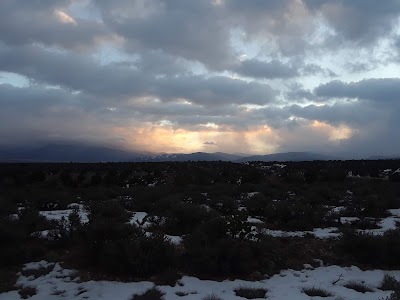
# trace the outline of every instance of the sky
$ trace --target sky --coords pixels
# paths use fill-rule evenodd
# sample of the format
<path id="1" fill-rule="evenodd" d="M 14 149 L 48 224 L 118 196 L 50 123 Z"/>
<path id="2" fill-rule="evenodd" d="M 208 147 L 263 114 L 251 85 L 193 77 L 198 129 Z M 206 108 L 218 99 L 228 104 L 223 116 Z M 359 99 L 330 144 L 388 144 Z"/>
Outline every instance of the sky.
<path id="1" fill-rule="evenodd" d="M 293 151 L 309 151 L 323 153 L 352 153 L 378 155 L 400 155 L 400 0 L 248 0 L 167 0 L 0 0 L 0 146 L 30 145 L 60 141 L 95 144 L 135 151 L 186 153 L 199 151 L 258 154 Z"/>

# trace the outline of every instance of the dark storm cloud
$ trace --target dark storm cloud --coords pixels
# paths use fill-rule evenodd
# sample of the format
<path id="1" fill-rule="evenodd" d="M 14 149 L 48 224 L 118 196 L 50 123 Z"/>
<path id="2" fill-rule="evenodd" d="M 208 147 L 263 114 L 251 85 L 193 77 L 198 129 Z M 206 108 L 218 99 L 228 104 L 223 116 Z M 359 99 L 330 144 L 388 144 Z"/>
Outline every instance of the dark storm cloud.
<path id="1" fill-rule="evenodd" d="M 136 70 L 121 66 L 102 66 L 89 57 L 67 53 L 58 53 L 34 46 L 28 46 L 16 48 L 4 46 L 0 45 L 0 69 L 6 71 L 21 74 L 27 77 L 32 81 L 41 83 L 62 86 L 74 90 L 83 91 L 94 94 L 106 96 L 116 96 L 127 95 L 133 93 L 138 93 L 144 76 L 140 74 Z"/>
<path id="2" fill-rule="evenodd" d="M 221 14 L 221 10 L 209 1 L 188 1 L 184 0 L 162 1 L 155 0 L 139 1 L 120 0 L 114 1 L 103 0 L 92 2 L 100 9 L 104 21 L 112 30 L 128 40 L 128 50 L 135 51 L 139 48 L 161 49 L 166 52 L 192 60 L 196 60 L 214 68 L 222 68 L 231 64 L 234 60 L 229 41 L 229 28 Z"/>
<path id="3" fill-rule="evenodd" d="M 0 45 L 0 70 L 22 74 L 32 80 L 37 82 L 61 86 L 67 88 L 105 97 L 129 97 L 152 96 L 167 101 L 182 98 L 197 104 L 210 105 L 223 105 L 231 103 L 242 104 L 248 103 L 257 104 L 263 104 L 273 101 L 276 93 L 269 85 L 255 82 L 248 82 L 241 80 L 236 80 L 221 76 L 215 76 L 207 78 L 202 75 L 187 75 L 168 77 L 158 77 L 153 74 L 146 74 L 147 69 L 140 69 L 118 64 L 99 65 L 95 60 L 74 54 L 57 53 L 33 46 L 20 48 L 13 48 Z M 142 66 L 139 62 L 138 67 Z"/>
<path id="4" fill-rule="evenodd" d="M 159 81 L 159 86 L 157 87 L 162 94 L 164 98 L 180 98 L 187 99 L 197 104 L 216 105 L 221 105 L 233 103 L 240 104 L 258 104 L 262 105 L 274 101 L 276 93 L 269 85 L 255 82 L 247 82 L 242 80 L 221 76 L 206 78 L 202 76 L 189 76 L 191 77 L 171 78 L 166 78 Z"/>
<path id="5" fill-rule="evenodd" d="M 331 105 L 311 105 L 304 107 L 297 105 L 291 106 L 289 110 L 292 115 L 309 120 L 317 120 L 338 126 L 341 124 L 349 125 L 353 130 L 353 136 L 340 144 L 340 150 L 355 153 L 379 153 L 388 155 L 392 155 L 400 151 L 400 143 L 397 138 L 400 125 L 400 118 L 398 118 L 400 111 L 400 79 L 394 78 L 389 78 L 385 79 L 368 79 L 357 82 L 346 83 L 339 81 L 335 81 L 322 85 L 315 89 L 315 93 L 326 100 L 339 99 L 358 99 L 344 102 L 341 100 Z"/>
<path id="6" fill-rule="evenodd" d="M 367 79 L 357 82 L 346 83 L 338 80 L 321 85 L 315 89 L 315 94 L 322 97 L 335 98 L 353 98 L 373 101 L 385 105 L 396 103 L 400 101 L 400 78 L 384 78 L 380 79 Z"/>
<path id="7" fill-rule="evenodd" d="M 92 141 L 95 139 L 96 135 L 100 134 L 101 123 L 94 124 L 93 119 L 83 104 L 86 101 L 90 101 L 90 98 L 82 95 L 72 95 L 71 93 L 56 89 L 44 89 L 40 87 L 35 87 L 17 88 L 13 86 L 4 84 L 0 84 L 0 132 L 1 140 L 0 144 L 9 144 L 34 142 L 40 140 L 47 140 L 55 138 L 62 138 L 71 139 L 86 136 Z"/>

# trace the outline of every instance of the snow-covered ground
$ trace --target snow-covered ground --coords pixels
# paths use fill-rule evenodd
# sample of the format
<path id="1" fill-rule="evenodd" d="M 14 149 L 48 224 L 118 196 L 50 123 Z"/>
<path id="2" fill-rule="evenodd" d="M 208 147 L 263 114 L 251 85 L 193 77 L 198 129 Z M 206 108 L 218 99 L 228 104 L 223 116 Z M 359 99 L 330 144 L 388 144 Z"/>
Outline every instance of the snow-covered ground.
<path id="1" fill-rule="evenodd" d="M 289 231 L 275 230 L 265 229 L 261 230 L 262 233 L 275 237 L 303 237 L 307 234 L 309 234 L 313 235 L 317 238 L 334 238 L 339 236 L 338 228 L 334 227 L 329 227 L 331 228 L 316 228 L 312 230 L 314 231 Z"/>
<path id="2" fill-rule="evenodd" d="M 254 227 L 254 234 L 260 233 L 276 237 L 303 237 L 308 234 L 313 235 L 317 238 L 335 238 L 341 236 L 338 227 L 320 228 L 315 228 L 310 231 L 293 231 L 273 230 L 265 228 L 262 228 L 258 230 Z M 85 223 L 89 221 L 87 213 L 82 204 L 70 204 L 67 210 L 40 211 L 40 214 L 50 220 L 55 220 L 59 221 L 63 218 L 68 219 L 68 217 L 76 208 L 81 218 L 81 222 Z M 382 235 L 389 230 L 396 229 L 396 223 L 400 221 L 400 209 L 391 209 L 387 211 L 392 215 L 380 220 L 378 224 L 379 228 L 375 229 L 359 230 L 359 232 L 372 234 L 375 235 Z M 148 219 L 149 215 L 145 212 L 133 212 L 130 221 L 131 224 L 135 224 L 145 229 L 149 228 L 152 224 Z M 265 222 L 255 217 L 249 216 L 247 220 L 248 223 L 256 225 L 257 224 L 261 225 Z M 357 217 L 340 217 L 341 222 L 342 224 L 351 223 L 360 219 Z M 182 242 L 182 237 L 176 236 L 166 236 L 166 237 L 170 238 L 171 242 L 177 245 Z M 46 238 L 50 232 L 46 230 L 36 233 L 41 237 Z M 343 207 L 333 207 L 332 211 L 337 212 L 341 211 Z M 257 192 L 250 193 L 247 193 L 246 197 L 252 197 L 259 193 Z M 246 210 L 244 206 L 241 210 Z"/>
<path id="3" fill-rule="evenodd" d="M 147 221 L 148 214 L 145 212 L 133 212 L 132 216 L 130 220 L 130 223 L 133 224 L 140 226 L 144 228 L 148 227 L 152 224 L 151 223 Z"/>
<path id="4" fill-rule="evenodd" d="M 288 231 L 265 229 L 265 228 L 261 230 L 261 233 L 275 237 L 302 237 L 308 234 L 314 235 L 317 238 L 333 238 L 341 236 L 337 227 L 330 227 L 328 228 L 315 228 L 311 231 Z M 387 211 L 392 215 L 382 219 L 378 224 L 379 228 L 375 229 L 358 230 L 359 232 L 364 233 L 376 235 L 382 235 L 386 232 L 390 230 L 396 229 L 396 223 L 400 223 L 400 209 L 392 209 Z M 357 217 L 341 217 L 341 224 L 351 223 L 360 219 Z"/>
<path id="5" fill-rule="evenodd" d="M 303 300 L 316 299 L 377 300 L 390 295 L 391 291 L 380 291 L 379 287 L 385 274 L 389 274 L 400 280 L 400 271 L 385 271 L 381 270 L 363 271 L 356 267 L 323 266 L 314 269 L 308 265 L 301 271 L 285 270 L 267 279 L 256 281 L 235 280 L 231 281 L 226 280 L 221 282 L 208 280 L 203 280 L 193 277 L 183 277 L 174 287 L 168 286 L 157 286 L 165 295 L 164 300 L 183 299 L 201 299 L 212 293 L 225 300 L 232 299 L 244 299 L 235 295 L 234 290 L 241 287 L 260 288 L 268 289 L 267 299 L 274 300 Z M 141 294 L 154 287 L 154 283 L 146 281 L 129 283 L 101 281 L 95 281 L 81 282 L 74 270 L 63 269 L 58 263 L 52 264 L 43 261 L 25 264 L 24 270 L 36 269 L 53 266 L 53 270 L 39 278 L 20 276 L 17 283 L 21 287 L 33 287 L 37 288 L 37 294 L 29 299 L 36 300 L 49 300 L 64 299 L 129 300 L 135 294 Z M 324 298 L 316 297 L 310 297 L 303 293 L 303 288 L 321 288 L 331 293 L 333 296 Z M 374 292 L 361 293 L 343 286 L 350 281 L 362 282 L 371 288 Z M 17 300 L 21 299 L 17 291 L 13 291 L 6 293 L 0 294 L 0 300 Z M 176 295 L 177 292 L 188 293 L 183 297 Z"/>

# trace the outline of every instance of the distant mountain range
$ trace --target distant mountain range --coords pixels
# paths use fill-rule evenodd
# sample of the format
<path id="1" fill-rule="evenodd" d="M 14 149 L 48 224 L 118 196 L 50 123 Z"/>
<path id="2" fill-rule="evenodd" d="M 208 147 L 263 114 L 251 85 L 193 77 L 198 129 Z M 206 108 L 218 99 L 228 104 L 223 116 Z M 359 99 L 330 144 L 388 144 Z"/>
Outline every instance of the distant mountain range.
<path id="1" fill-rule="evenodd" d="M 288 152 L 284 153 L 279 153 L 264 155 L 260 155 L 250 156 L 239 159 L 239 161 L 265 161 L 263 162 L 277 161 L 281 162 L 282 161 L 302 161 L 325 160 L 335 160 L 339 159 L 339 158 L 331 156 L 313 153 L 307 152 Z"/>
<path id="2" fill-rule="evenodd" d="M 52 162 L 95 162 L 118 161 L 129 161 L 141 157 L 142 154 L 115 149 L 99 146 L 75 144 L 49 144 L 41 147 L 16 147 L 4 149 L 0 149 L 0 161 L 13 161 Z"/>
<path id="3" fill-rule="evenodd" d="M 229 154 L 220 152 L 212 153 L 198 152 L 187 154 L 154 154 L 134 152 L 127 151 L 109 148 L 101 146 L 76 144 L 72 143 L 58 143 L 50 144 L 38 147 L 17 147 L 0 149 L 0 161 L 3 162 L 139 162 L 188 161 L 229 161 L 236 162 L 259 161 L 269 162 L 276 161 L 280 162 L 285 161 L 302 161 L 325 160 L 337 160 L 343 158 L 308 152 L 292 152 L 247 156 L 240 154 Z M 374 157 L 369 157 L 364 159 L 390 159 L 395 157 L 387 157 L 378 156 Z"/>

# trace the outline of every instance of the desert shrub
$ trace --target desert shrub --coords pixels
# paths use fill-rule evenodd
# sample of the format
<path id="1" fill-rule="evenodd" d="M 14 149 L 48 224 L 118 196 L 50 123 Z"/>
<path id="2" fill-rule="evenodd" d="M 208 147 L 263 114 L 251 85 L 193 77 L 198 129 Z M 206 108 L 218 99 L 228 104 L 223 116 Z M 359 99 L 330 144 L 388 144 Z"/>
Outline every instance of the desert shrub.
<path id="1" fill-rule="evenodd" d="M 65 247 L 70 246 L 72 242 L 76 242 L 83 234 L 84 228 L 85 227 L 81 220 L 78 209 L 74 209 L 70 214 L 67 219 L 63 218 L 59 221 L 55 223 L 54 228 L 51 229 L 48 236 L 53 246 L 60 247 Z"/>
<path id="2" fill-rule="evenodd" d="M 225 215 L 230 215 L 236 212 L 238 207 L 238 205 L 237 200 L 234 199 L 230 197 L 223 196 L 221 197 L 215 198 L 211 200 L 210 206 L 221 213 Z"/>
<path id="3" fill-rule="evenodd" d="M 375 260 L 378 264 L 383 261 L 384 251 L 382 244 L 382 237 L 362 233 L 358 233 L 352 230 L 347 230 L 343 232 L 341 241 L 341 245 L 342 253 L 346 255 L 350 256 L 357 261 L 361 263 L 366 264 L 373 263 Z"/>
<path id="4" fill-rule="evenodd" d="M 177 235 L 181 235 L 189 233 L 193 231 L 195 227 L 204 222 L 216 216 L 216 213 L 208 210 L 202 206 L 194 204 L 186 203 L 179 203 L 171 208 L 166 214 L 167 218 L 165 224 L 165 229 L 167 234 Z"/>
<path id="5" fill-rule="evenodd" d="M 88 225 L 85 231 L 86 234 L 84 242 L 89 250 L 89 256 L 92 260 L 92 263 L 102 268 L 106 271 L 116 274 L 125 274 L 133 276 L 144 277 L 162 273 L 169 268 L 173 267 L 175 263 L 175 248 L 161 234 L 153 234 L 147 237 L 143 230 L 136 226 L 128 224 L 115 222 L 113 223 L 107 223 L 102 220 L 98 220 Z"/>
<path id="6" fill-rule="evenodd" d="M 16 213 L 17 210 L 16 203 L 9 198 L 0 196 L 0 216 L 8 216 L 14 213 Z"/>
<path id="7" fill-rule="evenodd" d="M 26 299 L 30 298 L 35 295 L 37 294 L 37 289 L 34 287 L 30 287 L 30 286 L 28 287 L 21 287 L 18 292 L 22 299 Z"/>
<path id="8" fill-rule="evenodd" d="M 41 188 L 37 188 L 32 190 L 29 197 L 29 205 L 35 209 L 39 210 L 57 210 L 66 209 L 67 206 L 74 197 L 72 197 L 71 193 L 64 190 L 45 189 Z"/>
<path id="9" fill-rule="evenodd" d="M 238 288 L 234 290 L 236 296 L 242 297 L 243 298 L 250 299 L 265 298 L 267 293 L 267 289 L 261 288 L 241 287 Z"/>
<path id="10" fill-rule="evenodd" d="M 172 266 L 173 267 L 169 267 L 161 272 L 157 274 L 157 275 L 154 279 L 154 283 L 158 285 L 168 285 L 172 287 L 174 287 L 177 283 L 182 277 L 182 274 L 175 265 L 171 264 Z M 174 256 L 177 260 L 177 256 L 175 253 Z"/>
<path id="11" fill-rule="evenodd" d="M 400 300 L 400 291 L 394 291 L 391 295 L 385 298 L 381 298 L 380 300 Z"/>
<path id="12" fill-rule="evenodd" d="M 24 246 L 23 245 L 26 235 L 24 229 L 19 222 L 6 218 L 0 217 L 0 267 L 9 266 L 17 264 L 23 261 L 25 254 Z"/>
<path id="13" fill-rule="evenodd" d="M 229 226 L 223 218 L 217 218 L 208 221 L 202 224 L 190 235 L 184 238 L 184 244 L 186 251 L 182 259 L 187 272 L 201 275 L 220 276 L 247 275 L 257 270 L 270 271 L 271 266 L 279 267 L 283 265 L 284 257 L 279 254 L 279 247 L 273 240 L 268 238 L 252 241 L 243 238 L 228 236 L 228 230 Z"/>
<path id="14" fill-rule="evenodd" d="M 43 216 L 39 214 L 39 211 L 34 208 L 27 208 L 20 210 L 18 213 L 18 223 L 23 227 L 27 234 L 30 234 L 34 232 L 46 230 L 52 227 L 52 225 L 50 221 L 49 221 Z"/>
<path id="15" fill-rule="evenodd" d="M 364 283 L 355 281 L 351 281 L 347 283 L 343 286 L 349 289 L 352 289 L 358 292 L 363 293 L 370 292 L 374 292 L 374 290 L 370 287 Z"/>
<path id="16" fill-rule="evenodd" d="M 261 216 L 266 215 L 266 210 L 268 209 L 268 205 L 272 202 L 268 199 L 262 194 L 260 193 L 248 198 L 243 201 L 244 206 L 246 207 L 250 215 Z"/>
<path id="17" fill-rule="evenodd" d="M 251 232 L 251 224 L 247 222 L 247 215 L 242 213 L 237 213 L 239 214 L 228 215 L 230 216 L 224 216 L 225 221 L 227 225 L 227 235 L 233 238 L 250 238 Z"/>
<path id="18" fill-rule="evenodd" d="M 380 236 L 370 235 L 372 234 L 359 233 L 349 230 L 344 231 L 341 241 L 340 246 L 343 254 L 351 257 L 355 261 L 360 263 L 377 267 L 386 267 L 395 268 L 400 266 L 400 258 L 398 254 L 400 250 L 400 230 L 396 229 L 397 230 L 391 230 Z"/>
<path id="19" fill-rule="evenodd" d="M 324 289 L 315 287 L 310 287 L 312 288 L 303 288 L 302 291 L 307 295 L 311 297 L 329 297 L 334 296 L 330 292 Z"/>
<path id="20" fill-rule="evenodd" d="M 386 274 L 385 274 L 379 289 L 387 291 L 387 290 L 400 291 L 400 281 L 399 281 L 393 276 Z"/>
<path id="21" fill-rule="evenodd" d="M 103 202 L 92 201 L 88 204 L 87 208 L 89 212 L 89 220 L 96 219 L 106 219 L 110 220 L 113 219 L 119 222 L 128 222 L 130 215 L 121 204 L 117 201 L 112 200 L 108 200 Z"/>
<path id="22" fill-rule="evenodd" d="M 18 270 L 17 268 L 13 268 L 8 267 L 4 268 L 0 268 L 0 294 L 15 290 L 15 285 L 18 278 L 17 274 Z"/>
<path id="23" fill-rule="evenodd" d="M 265 210 L 264 216 L 279 229 L 290 230 L 312 230 L 313 228 L 322 226 L 324 223 L 324 217 L 326 213 L 326 209 L 319 205 L 313 206 L 307 203 L 304 203 L 300 201 L 296 201 L 282 200 L 283 201 L 272 202 Z"/>
<path id="24" fill-rule="evenodd" d="M 157 288 L 153 288 L 140 295 L 133 295 L 131 299 L 132 300 L 159 300 L 163 299 L 163 297 L 164 293 Z"/>
<path id="25" fill-rule="evenodd" d="M 354 224 L 357 228 L 362 230 L 371 229 L 376 229 L 381 227 L 378 225 L 378 221 L 376 219 L 368 218 L 363 218 L 358 221 L 354 222 Z"/>
<path id="26" fill-rule="evenodd" d="M 133 204 L 133 209 L 137 211 L 147 211 L 145 212 L 156 214 L 160 212 L 158 205 L 159 205 L 161 199 L 163 199 L 166 195 L 170 194 L 170 190 L 168 190 L 163 186 L 155 187 L 150 189 L 141 187 L 135 190 L 135 200 Z"/>
<path id="27" fill-rule="evenodd" d="M 376 195 L 368 195 L 363 206 L 366 208 L 362 211 L 364 216 L 375 217 L 385 217 L 387 214 L 385 204 L 380 198 L 379 195 L 374 194 Z"/>

